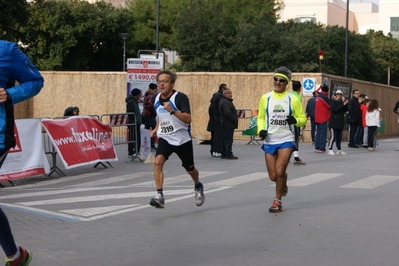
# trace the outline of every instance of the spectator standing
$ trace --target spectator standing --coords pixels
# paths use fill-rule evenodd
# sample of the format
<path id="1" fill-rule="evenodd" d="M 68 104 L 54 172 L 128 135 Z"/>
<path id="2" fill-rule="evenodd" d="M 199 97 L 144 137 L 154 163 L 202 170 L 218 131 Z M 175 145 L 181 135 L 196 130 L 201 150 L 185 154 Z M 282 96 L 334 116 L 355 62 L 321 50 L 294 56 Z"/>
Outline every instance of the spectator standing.
<path id="1" fill-rule="evenodd" d="M 233 98 L 232 92 L 229 88 L 223 91 L 223 96 L 219 104 L 219 108 L 221 119 L 222 129 L 223 135 L 222 142 L 222 146 L 221 159 L 238 159 L 238 157 L 234 156 L 232 150 L 233 139 L 234 135 L 234 131 L 238 126 L 238 118 L 237 111 L 233 103 Z"/>
<path id="2" fill-rule="evenodd" d="M 313 97 L 308 100 L 306 107 L 306 115 L 310 118 L 311 126 L 311 135 L 312 143 L 314 146 L 315 142 L 315 134 L 316 130 L 315 119 L 315 103 L 318 92 L 316 89 L 312 94 L 313 94 Z"/>
<path id="3" fill-rule="evenodd" d="M 213 152 L 214 150 L 216 156 L 214 157 L 221 157 L 222 140 L 223 136 L 221 121 L 219 106 L 220 100 L 222 99 L 224 90 L 228 89 L 227 85 L 223 83 L 221 84 L 220 84 L 218 92 L 214 94 L 214 95 L 211 101 L 214 119 L 214 125 L 215 127 L 213 145 Z"/>
<path id="4" fill-rule="evenodd" d="M 157 113 L 158 119 L 156 127 L 149 133 L 152 138 L 155 134 L 159 137 L 154 166 L 154 176 L 157 192 L 156 196 L 150 200 L 150 205 L 159 208 L 164 208 L 165 201 L 163 193 L 163 185 L 164 177 L 163 168 L 166 161 L 172 153 L 176 153 L 180 159 L 184 168 L 191 177 L 194 182 L 195 204 L 200 207 L 205 201 L 204 189 L 203 185 L 199 180 L 199 173 L 194 164 L 194 160 L 192 139 L 190 130 L 191 116 L 189 98 L 185 94 L 175 90 L 174 88 L 177 77 L 176 74 L 168 70 L 162 70 L 157 75 L 158 88 L 160 92 L 153 99 L 155 109 Z"/>
<path id="5" fill-rule="evenodd" d="M 361 121 L 361 113 L 359 101 L 359 97 L 360 93 L 358 89 L 354 89 L 352 92 L 352 96 L 350 100 L 349 99 L 347 121 L 349 124 L 349 140 L 348 147 L 351 148 L 359 148 L 355 143 L 355 135 L 357 135 Z"/>
<path id="6" fill-rule="evenodd" d="M 38 94 L 43 86 L 44 81 L 42 76 L 26 55 L 21 52 L 16 43 L 0 40 L 0 132 L 0 169 L 3 164 L 7 156 L 9 149 L 15 147 L 14 124 L 14 105 L 30 98 Z M 0 243 L 2 248 L 6 255 L 5 261 L 5 265 L 14 266 L 19 266 L 21 265 L 28 266 L 32 260 L 33 254 L 26 249 L 17 245 L 14 239 L 8 219 L 0 207 Z M 16 80 L 19 85 L 14 85 Z"/>
<path id="7" fill-rule="evenodd" d="M 259 137 L 265 141 L 262 146 L 265 156 L 265 160 L 266 166 L 270 180 L 276 183 L 276 189 L 275 198 L 268 212 L 281 212 L 283 209 L 281 199 L 288 194 L 287 178 L 287 174 L 286 170 L 295 145 L 295 136 L 293 132 L 293 125 L 300 126 L 305 126 L 307 119 L 302 107 L 302 103 L 291 93 L 287 91 L 287 86 L 291 79 L 291 71 L 286 67 L 280 67 L 275 70 L 274 77 L 274 90 L 263 95 L 260 100 L 258 109 L 257 126 Z"/>
<path id="8" fill-rule="evenodd" d="M 144 121 L 145 129 L 154 129 L 156 125 L 156 112 L 154 108 L 154 106 L 152 102 L 152 98 L 157 92 L 157 85 L 154 83 L 149 83 L 149 88 L 146 92 L 144 96 L 143 109 L 142 118 Z M 155 138 L 151 138 L 151 149 L 154 150 L 156 149 L 155 144 Z"/>
<path id="9" fill-rule="evenodd" d="M 304 165 L 307 164 L 303 162 L 299 157 L 299 138 L 301 134 L 301 128 L 294 125 L 295 141 L 295 147 L 293 152 L 294 156 L 294 160 L 293 165 Z M 302 98 L 300 95 L 302 86 L 300 81 L 293 80 L 292 83 L 293 90 L 292 92 L 293 96 L 297 97 L 301 104 L 302 104 Z"/>
<path id="10" fill-rule="evenodd" d="M 399 124 L 399 100 L 395 105 L 393 109 L 393 111 L 396 115 L 397 113 L 397 120 Z"/>
<path id="11" fill-rule="evenodd" d="M 366 122 L 366 117 L 368 106 L 370 102 L 370 99 L 366 96 L 363 102 L 360 106 L 362 114 L 362 120 L 363 134 L 363 138 L 362 147 L 364 148 L 368 148 L 368 128 Z"/>
<path id="12" fill-rule="evenodd" d="M 78 116 L 80 112 L 78 107 L 76 106 L 72 107 L 69 107 L 65 109 L 64 114 L 63 116 L 65 117 L 74 116 Z"/>
<path id="13" fill-rule="evenodd" d="M 344 116 L 348 109 L 348 100 L 343 98 L 343 94 L 341 90 L 337 90 L 334 95 L 330 102 L 330 115 L 329 124 L 330 132 L 329 149 L 327 153 L 329 155 L 335 155 L 333 148 L 334 142 L 336 143 L 337 151 L 336 155 L 345 155 L 348 153 L 343 152 L 341 148 L 342 137 L 342 133 L 344 128 Z"/>
<path id="14" fill-rule="evenodd" d="M 315 118 L 316 128 L 317 134 L 316 132 L 315 151 L 317 153 L 326 153 L 326 147 L 327 133 L 328 129 L 327 125 L 330 118 L 330 101 L 327 96 L 329 88 L 327 85 L 323 84 L 321 87 L 321 91 L 316 99 L 315 106 Z"/>
<path id="15" fill-rule="evenodd" d="M 142 117 L 140 111 L 139 105 L 138 104 L 140 99 L 142 95 L 141 90 L 135 87 L 131 92 L 131 96 L 127 97 L 125 101 L 126 101 L 126 113 L 135 113 L 128 116 L 129 124 L 136 124 L 128 126 L 129 132 L 128 154 L 129 158 L 131 158 L 139 155 L 141 147 L 141 134 L 140 130 L 142 122 Z"/>
<path id="16" fill-rule="evenodd" d="M 363 129 L 362 120 L 362 113 L 361 106 L 362 106 L 366 96 L 365 94 L 360 94 L 358 99 L 360 112 L 360 118 L 358 126 L 358 130 L 357 128 L 354 138 L 354 141 L 356 146 L 361 147 L 363 138 L 363 133 L 364 133 Z"/>
<path id="17" fill-rule="evenodd" d="M 217 149 L 216 136 L 217 126 L 214 113 L 213 104 L 212 104 L 216 95 L 217 94 L 218 94 L 220 90 L 220 86 L 219 87 L 219 91 L 213 94 L 210 100 L 210 104 L 208 110 L 209 119 L 207 127 L 207 131 L 211 133 L 210 145 L 211 145 L 210 153 L 212 157 L 215 157 L 220 158 L 221 156 L 221 149 Z M 226 84 L 222 84 L 220 85 L 225 85 Z"/>
<path id="18" fill-rule="evenodd" d="M 379 107 L 379 103 L 376 99 L 372 99 L 369 104 L 366 116 L 366 123 L 368 127 L 368 151 L 376 151 L 376 147 L 375 143 L 377 131 L 377 128 L 380 127 L 381 113 L 380 114 L 381 110 Z"/>

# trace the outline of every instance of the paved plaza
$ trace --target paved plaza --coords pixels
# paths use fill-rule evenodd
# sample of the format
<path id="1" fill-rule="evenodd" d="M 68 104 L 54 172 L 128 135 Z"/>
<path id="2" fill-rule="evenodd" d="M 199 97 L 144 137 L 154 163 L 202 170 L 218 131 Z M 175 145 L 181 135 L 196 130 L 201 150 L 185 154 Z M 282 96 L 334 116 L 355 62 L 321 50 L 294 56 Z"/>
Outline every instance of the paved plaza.
<path id="1" fill-rule="evenodd" d="M 56 173 L 49 177 L 37 177 L 16 181 L 14 187 L 7 183 L 0 190 L 0 204 L 8 215 L 17 243 L 33 251 L 34 255 L 31 265 L 60 266 L 78 265 L 99 266 L 115 265 L 120 266 L 198 266 L 202 265 L 219 266 L 265 266 L 315 266 L 360 265 L 364 266 L 385 265 L 398 265 L 399 227 L 399 192 L 399 138 L 379 140 L 378 151 L 370 152 L 363 148 L 351 149 L 343 142 L 343 150 L 349 154 L 342 156 L 332 156 L 314 153 L 314 147 L 309 143 L 301 143 L 299 150 L 301 159 L 308 164 L 301 166 L 288 165 L 289 193 L 283 200 L 284 211 L 277 214 L 267 212 L 273 200 L 275 188 L 267 176 L 263 153 L 257 144 L 247 145 L 245 141 L 235 141 L 233 151 L 239 160 L 227 160 L 212 158 L 209 153 L 210 146 L 194 143 L 195 161 L 205 187 L 206 201 L 202 207 L 196 207 L 194 200 L 193 183 L 182 167 L 178 158 L 174 154 L 165 165 L 165 209 L 156 209 L 147 204 L 156 191 L 152 173 L 153 165 L 127 159 L 127 145 L 116 146 L 119 161 L 112 162 L 113 168 L 86 166 L 65 170 L 59 160 L 58 165 L 68 175 L 60 178 Z"/>

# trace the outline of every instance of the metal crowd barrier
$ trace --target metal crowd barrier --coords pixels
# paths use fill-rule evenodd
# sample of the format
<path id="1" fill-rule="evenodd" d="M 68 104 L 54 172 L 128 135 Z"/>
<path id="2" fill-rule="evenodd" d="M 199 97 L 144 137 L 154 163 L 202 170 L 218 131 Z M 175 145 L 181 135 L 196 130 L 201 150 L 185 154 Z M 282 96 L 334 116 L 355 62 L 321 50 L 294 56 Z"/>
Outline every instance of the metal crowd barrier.
<path id="1" fill-rule="evenodd" d="M 122 113 L 104 114 L 100 117 L 103 124 L 107 124 L 111 126 L 112 130 L 112 136 L 114 145 L 127 144 L 133 144 L 136 152 L 132 158 L 132 162 L 136 159 L 142 160 L 138 156 L 138 150 L 137 152 L 138 145 L 137 141 L 133 137 L 135 133 L 132 132 L 137 132 L 137 127 L 142 126 L 137 124 L 137 120 L 135 114 L 136 113 Z M 134 116 L 134 122 L 130 122 L 128 118 L 129 115 Z"/>
<path id="2" fill-rule="evenodd" d="M 250 120 L 252 116 L 252 109 L 237 109 L 238 121 L 238 128 L 234 130 L 236 131 L 234 132 L 241 132 L 245 130 L 249 129 L 250 124 Z"/>

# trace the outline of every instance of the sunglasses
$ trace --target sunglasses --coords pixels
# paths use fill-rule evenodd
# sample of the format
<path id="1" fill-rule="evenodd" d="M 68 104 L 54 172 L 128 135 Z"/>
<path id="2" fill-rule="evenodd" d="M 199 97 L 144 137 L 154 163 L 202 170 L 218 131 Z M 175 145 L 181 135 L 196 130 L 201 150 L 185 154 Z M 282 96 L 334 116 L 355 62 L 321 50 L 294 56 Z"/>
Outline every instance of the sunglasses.
<path id="1" fill-rule="evenodd" d="M 282 83 L 287 81 L 284 79 L 279 79 L 275 77 L 274 76 L 274 80 L 275 82 L 280 81 L 278 82 Z"/>
<path id="2" fill-rule="evenodd" d="M 338 93 L 335 95 L 342 95 L 342 93 Z"/>

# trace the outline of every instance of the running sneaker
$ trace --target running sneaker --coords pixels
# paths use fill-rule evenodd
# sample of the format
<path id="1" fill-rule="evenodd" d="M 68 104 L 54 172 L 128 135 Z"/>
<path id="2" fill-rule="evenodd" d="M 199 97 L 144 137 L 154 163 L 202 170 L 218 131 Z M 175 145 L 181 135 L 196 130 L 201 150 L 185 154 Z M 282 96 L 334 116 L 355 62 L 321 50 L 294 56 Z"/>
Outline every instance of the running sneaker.
<path id="1" fill-rule="evenodd" d="M 327 154 L 330 155 L 334 156 L 335 154 L 332 150 L 328 150 Z M 338 154 L 338 153 L 337 152 L 337 154 Z"/>
<path id="2" fill-rule="evenodd" d="M 272 212 L 277 213 L 283 211 L 283 209 L 281 201 L 280 201 L 276 199 L 273 202 L 272 206 L 269 208 L 269 212 Z"/>
<path id="3" fill-rule="evenodd" d="M 20 257 L 17 260 L 13 261 L 9 261 L 9 259 L 7 258 L 5 258 L 5 266 L 28 266 L 30 263 L 33 257 L 33 254 L 27 250 L 21 247 L 19 247 L 20 253 L 21 253 Z"/>
<path id="4" fill-rule="evenodd" d="M 343 150 L 338 150 L 336 154 L 339 155 L 347 155 L 347 153 L 342 151 Z"/>
<path id="5" fill-rule="evenodd" d="M 286 185 L 283 191 L 283 192 L 282 196 L 285 197 L 287 196 L 288 192 L 288 186 Z"/>
<path id="6" fill-rule="evenodd" d="M 157 195 L 155 197 L 151 198 L 150 205 L 155 207 L 158 208 L 164 208 L 164 198 L 161 193 L 157 193 Z"/>
<path id="7" fill-rule="evenodd" d="M 199 183 L 200 186 L 198 188 L 194 188 L 195 194 L 195 200 L 196 206 L 199 206 L 203 205 L 204 201 L 205 201 L 204 188 L 202 183 Z"/>
<path id="8" fill-rule="evenodd" d="M 294 160 L 293 165 L 306 165 L 306 163 L 305 163 L 300 159 L 296 160 Z"/>

